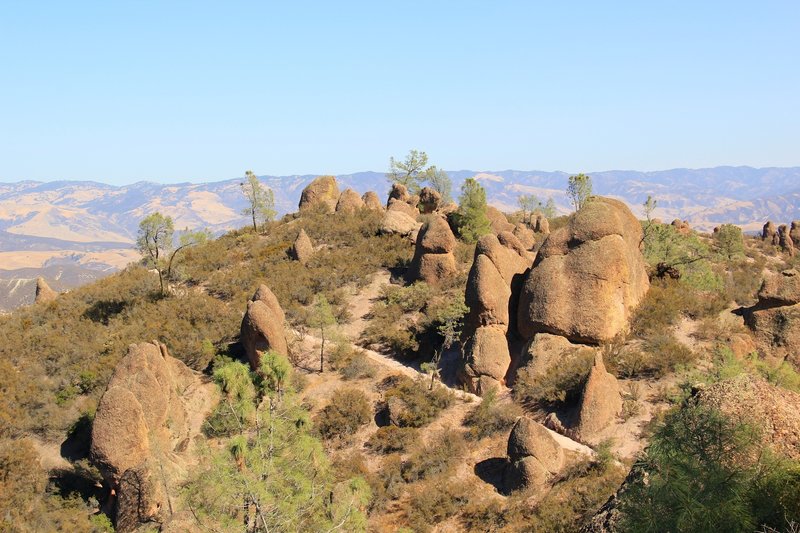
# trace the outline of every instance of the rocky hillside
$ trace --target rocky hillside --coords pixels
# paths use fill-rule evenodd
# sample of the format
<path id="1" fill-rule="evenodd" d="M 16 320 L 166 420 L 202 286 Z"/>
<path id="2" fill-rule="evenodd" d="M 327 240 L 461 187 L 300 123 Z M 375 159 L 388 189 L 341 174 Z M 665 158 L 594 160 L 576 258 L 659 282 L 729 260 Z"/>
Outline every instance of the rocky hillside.
<path id="1" fill-rule="evenodd" d="M 227 231 L 245 224 L 241 211 L 244 205 L 239 178 L 215 183 L 166 185 L 144 182 L 118 187 L 92 182 L 25 182 L 0 184 L 0 279 L 8 281 L 0 284 L 0 311 L 28 302 L 14 289 L 30 278 L 29 273 L 18 269 L 40 269 L 67 263 L 76 274 L 65 274 L 61 280 L 52 277 L 53 272 L 37 272 L 65 288 L 76 286 L 78 280 L 98 279 L 108 271 L 117 270 L 136 256 L 130 250 L 140 220 L 149 213 L 160 211 L 173 217 L 177 228 L 208 228 L 215 232 Z M 668 220 L 679 218 L 704 231 L 726 222 L 738 224 L 748 231 L 758 230 L 765 220 L 794 220 L 800 218 L 800 168 L 781 168 L 718 167 L 709 169 L 677 169 L 656 172 L 610 171 L 592 173 L 596 193 L 624 200 L 640 216 L 640 207 L 649 194 L 660 202 L 655 216 Z M 521 171 L 512 170 L 481 172 L 463 170 L 450 172 L 456 191 L 466 178 L 475 176 L 486 189 L 489 203 L 509 212 L 517 209 L 517 198 L 522 194 L 535 194 L 544 199 L 552 197 L 563 214 L 569 212 L 569 203 L 564 193 L 568 174 L 563 172 Z M 275 192 L 276 207 L 280 215 L 293 211 L 303 189 L 316 176 L 296 175 L 292 176 L 260 176 L 261 180 Z M 373 189 L 383 195 L 389 187 L 382 172 L 361 172 L 337 177 L 340 184 L 361 194 Z"/>
<path id="2" fill-rule="evenodd" d="M 426 188 L 416 195 L 397 184 L 387 194 L 363 193 L 334 178 L 317 178 L 302 188 L 294 212 L 256 232 L 246 227 L 186 250 L 160 290 L 158 275 L 137 265 L 61 295 L 39 280 L 37 303 L 0 318 L 0 369 L 5 377 L 0 390 L 0 529 L 27 531 L 456 531 L 711 531 L 787 531 L 800 521 L 798 402 L 798 255 L 766 228 L 763 235 L 747 236 L 729 223 L 703 234 L 684 223 L 641 222 L 623 201 L 597 196 L 572 215 L 525 220 L 479 203 L 457 207 Z"/>

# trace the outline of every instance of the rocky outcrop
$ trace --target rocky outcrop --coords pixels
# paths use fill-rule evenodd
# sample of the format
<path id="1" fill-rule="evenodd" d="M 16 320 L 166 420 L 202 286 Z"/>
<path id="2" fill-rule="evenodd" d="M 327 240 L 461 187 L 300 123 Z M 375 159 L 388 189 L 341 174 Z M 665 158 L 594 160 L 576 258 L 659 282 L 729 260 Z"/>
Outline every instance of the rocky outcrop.
<path id="1" fill-rule="evenodd" d="M 517 237 L 522 244 L 526 250 L 531 250 L 535 247 L 536 239 L 534 231 L 526 225 L 522 223 L 517 223 L 514 228 L 513 235 Z"/>
<path id="2" fill-rule="evenodd" d="M 540 213 L 535 215 L 533 224 L 533 228 L 536 233 L 546 234 L 550 234 L 549 220 L 542 214 Z"/>
<path id="3" fill-rule="evenodd" d="M 777 230 L 775 225 L 772 221 L 767 221 L 764 225 L 762 229 L 762 233 L 761 237 L 763 241 L 773 242 L 777 234 Z"/>
<path id="4" fill-rule="evenodd" d="M 367 209 L 381 211 L 379 210 L 383 210 L 383 206 L 377 194 L 373 191 L 368 191 L 362 196 L 362 200 L 364 203 L 364 205 Z"/>
<path id="5" fill-rule="evenodd" d="M 587 350 L 591 351 L 593 348 L 583 345 L 572 343 L 564 337 L 545 333 L 539 333 L 525 346 L 522 358 L 528 375 L 532 377 L 545 375 L 552 368 L 574 357 Z"/>
<path id="6" fill-rule="evenodd" d="M 355 191 L 349 188 L 342 192 L 338 199 L 335 210 L 339 212 L 353 213 L 364 208 L 365 204 L 360 195 Z"/>
<path id="7" fill-rule="evenodd" d="M 272 292 L 267 286 L 262 284 L 248 303 L 246 312 L 242 321 L 240 339 L 252 369 L 256 371 L 259 367 L 261 354 L 267 351 L 273 351 L 284 356 L 288 355 L 288 347 L 285 335 L 284 325 L 285 315 L 276 298 Z"/>
<path id="8" fill-rule="evenodd" d="M 794 242 L 791 236 L 789 227 L 785 224 L 778 227 L 778 243 L 781 248 L 783 252 L 787 253 L 790 257 L 794 255 Z"/>
<path id="9" fill-rule="evenodd" d="M 486 211 L 487 218 L 489 219 L 493 233 L 497 234 L 503 231 L 513 231 L 514 225 L 509 223 L 507 217 L 498 209 L 492 206 L 487 206 Z"/>
<path id="10" fill-rule="evenodd" d="M 578 435 L 585 441 L 592 442 L 598 434 L 614 422 L 617 416 L 621 413 L 623 404 L 619 385 L 616 378 L 606 371 L 601 352 L 596 352 L 595 361 L 584 388 L 580 406 L 577 430 Z"/>
<path id="11" fill-rule="evenodd" d="M 290 250 L 290 256 L 304 265 L 310 260 L 314 253 L 314 248 L 312 242 L 303 228 L 301 229 Z"/>
<path id="12" fill-rule="evenodd" d="M 800 394 L 771 384 L 760 378 L 746 374 L 730 379 L 721 381 L 700 390 L 697 395 L 697 402 L 717 409 L 737 422 L 759 426 L 762 445 L 770 448 L 779 455 L 796 460 L 800 459 Z"/>
<path id="13" fill-rule="evenodd" d="M 312 181 L 302 192 L 298 210 L 303 211 L 312 208 L 320 208 L 332 213 L 335 209 L 340 195 L 337 182 L 334 176 L 320 176 Z"/>
<path id="14" fill-rule="evenodd" d="M 564 451 L 544 426 L 526 417 L 520 417 L 514 426 L 510 434 L 507 447 L 508 458 L 509 462 L 504 473 L 504 486 L 507 492 L 521 488 L 544 485 L 549 477 L 558 474 L 564 467 Z"/>
<path id="15" fill-rule="evenodd" d="M 538 333 L 551 333 L 563 336 L 574 342 L 596 344 L 610 340 L 628 328 L 630 315 L 649 289 L 649 281 L 644 260 L 639 247 L 642 237 L 641 225 L 624 203 L 612 199 L 596 197 L 571 217 L 567 225 L 551 233 L 541 247 L 533 267 L 525 280 L 518 311 L 519 332 L 528 340 Z"/>
<path id="16" fill-rule="evenodd" d="M 800 370 L 800 272 L 792 268 L 779 274 L 772 274 L 766 277 L 758 293 L 758 302 L 751 308 L 744 310 L 745 323 L 753 330 L 759 348 L 764 352 L 789 361 Z"/>
<path id="17" fill-rule="evenodd" d="M 674 219 L 671 224 L 676 230 L 679 234 L 683 235 L 687 235 L 691 233 L 691 228 L 689 224 L 686 220 L 681 221 L 680 219 Z"/>
<path id="18" fill-rule="evenodd" d="M 442 217 L 433 215 L 421 228 L 417 237 L 415 252 L 409 271 L 409 277 L 410 281 L 421 280 L 432 285 L 438 285 L 445 279 L 457 273 L 453 252 L 456 244 L 456 240 L 446 220 Z"/>
<path id="19" fill-rule="evenodd" d="M 36 281 L 35 298 L 35 303 L 46 303 L 54 300 L 58 297 L 58 293 L 51 288 L 47 283 L 44 278 L 38 277 Z"/>
<path id="20" fill-rule="evenodd" d="M 516 335 L 516 309 L 517 299 L 512 296 L 518 294 L 524 274 L 530 266 L 532 260 L 516 238 L 511 233 L 503 233 L 503 240 L 492 234 L 481 237 L 476 245 L 475 258 L 468 277 L 464 303 L 471 309 L 466 318 L 462 341 L 464 346 L 464 357 L 458 369 L 459 380 L 472 392 L 482 394 L 505 383 L 507 373 L 513 364 L 507 337 Z"/>
<path id="21" fill-rule="evenodd" d="M 387 204 L 387 208 L 389 207 L 389 203 L 393 200 L 398 200 L 405 203 L 409 203 L 411 201 L 412 197 L 409 192 L 407 187 L 405 185 L 398 183 L 393 183 L 388 197 Z"/>
<path id="22" fill-rule="evenodd" d="M 185 476 L 189 449 L 206 413 L 214 402 L 215 387 L 204 385 L 200 375 L 169 355 L 165 346 L 157 343 L 130 345 L 128 353 L 119 363 L 98 405 L 92 429 L 90 455 L 92 462 L 100 470 L 111 499 L 105 507 L 113 510 L 116 531 L 125 532 L 132 531 L 146 523 L 163 523 L 173 510 L 173 498 Z M 189 415 L 188 405 L 200 410 Z"/>
<path id="23" fill-rule="evenodd" d="M 792 221 L 791 223 L 789 235 L 795 246 L 800 245 L 800 221 Z"/>
<path id="24" fill-rule="evenodd" d="M 387 211 L 396 211 L 401 212 L 415 219 L 420 214 L 417 208 L 404 201 L 393 198 L 388 201 Z"/>
<path id="25" fill-rule="evenodd" d="M 428 214 L 432 213 L 438 209 L 441 202 L 441 193 L 430 187 L 425 187 L 420 191 L 419 200 L 419 209 L 424 214 Z"/>
<path id="26" fill-rule="evenodd" d="M 413 217 L 399 210 L 387 210 L 384 214 L 379 227 L 380 234 L 398 234 L 402 236 L 407 236 L 419 228 L 421 224 Z"/>

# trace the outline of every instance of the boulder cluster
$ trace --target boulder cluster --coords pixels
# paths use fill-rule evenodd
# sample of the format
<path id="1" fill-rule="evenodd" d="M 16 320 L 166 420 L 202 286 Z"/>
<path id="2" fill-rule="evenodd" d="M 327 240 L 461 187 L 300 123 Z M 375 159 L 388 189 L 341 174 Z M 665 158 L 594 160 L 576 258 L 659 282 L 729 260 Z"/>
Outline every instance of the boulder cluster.
<path id="1" fill-rule="evenodd" d="M 774 246 L 778 247 L 790 256 L 793 256 L 798 246 L 800 246 L 800 221 L 792 221 L 790 225 L 784 224 L 777 226 L 771 221 L 768 221 L 763 225 L 761 237 L 763 241 L 770 243 Z"/>
<path id="2" fill-rule="evenodd" d="M 476 246 L 474 261 L 469 273 L 464 301 L 470 310 L 466 318 L 462 340 L 464 348 L 464 358 L 459 369 L 460 380 L 470 391 L 481 394 L 506 382 L 506 376 L 513 363 L 509 347 L 509 338 L 516 334 L 516 299 L 513 295 L 518 294 L 525 274 L 533 262 L 532 256 L 511 232 L 505 231 L 496 236 L 492 233 L 481 237 Z"/>
<path id="3" fill-rule="evenodd" d="M 337 212 L 352 213 L 364 209 L 378 210 L 382 209 L 378 196 L 375 192 L 369 191 L 362 196 L 352 189 L 346 189 L 340 193 L 336 178 L 332 176 L 320 176 L 315 179 L 302 191 L 299 206 L 300 213 L 312 209 L 320 209 L 328 213 Z"/>
<path id="4" fill-rule="evenodd" d="M 132 531 L 145 523 L 164 523 L 172 512 L 171 496 L 178 490 L 185 473 L 187 451 L 200 428 L 193 420 L 202 421 L 216 389 L 212 385 L 205 391 L 200 375 L 169 355 L 165 345 L 155 342 L 131 345 L 127 354 L 117 366 L 97 408 L 91 435 L 91 460 L 101 473 L 109 495 L 106 507 L 115 518 L 116 532 Z M 190 413 L 189 404 L 202 411 Z"/>
<path id="5" fill-rule="evenodd" d="M 247 308 L 241 326 L 240 340 L 252 369 L 256 371 L 259 367 L 261 354 L 268 351 L 272 351 L 284 356 L 288 355 L 288 346 L 285 334 L 284 325 L 285 315 L 276 297 L 268 287 L 262 283 L 248 303 Z"/>
<path id="6" fill-rule="evenodd" d="M 535 257 L 517 235 L 523 233 L 519 227 L 480 238 L 466 288 L 465 300 L 470 309 L 465 321 L 462 359 L 458 375 L 462 384 L 471 391 L 482 395 L 490 389 L 513 383 L 514 376 L 523 369 L 531 377 L 545 375 L 556 366 L 572 362 L 573 358 L 593 358 L 594 362 L 583 390 L 574 423 L 566 430 L 559 420 L 553 425 L 586 442 L 597 442 L 622 411 L 622 395 L 616 378 L 606 370 L 598 345 L 610 341 L 628 329 L 632 313 L 649 289 L 649 279 L 640 247 L 642 226 L 623 202 L 596 196 L 569 219 L 565 226 L 547 234 Z M 512 465 L 507 474 L 512 483 L 543 479 L 551 470 L 526 456 L 512 454 L 510 446 L 509 457 Z M 550 229 L 540 222 L 533 225 L 541 229 Z"/>
<path id="7" fill-rule="evenodd" d="M 676 230 L 679 234 L 684 235 L 689 235 L 691 232 L 691 228 L 687 220 L 674 219 L 671 224 Z"/>
<path id="8" fill-rule="evenodd" d="M 753 330 L 758 344 L 763 350 L 793 363 L 796 368 L 800 368 L 800 273 L 795 268 L 776 274 L 772 274 L 766 277 L 758 293 L 758 302 L 753 306 L 743 311 L 746 324 Z"/>
<path id="9" fill-rule="evenodd" d="M 446 219 L 438 215 L 434 214 L 429 216 L 428 221 L 424 223 L 418 234 L 416 241 L 415 253 L 409 271 L 409 280 L 421 280 L 431 285 L 438 285 L 444 280 L 456 274 L 457 270 L 453 253 L 456 245 L 456 239 Z"/>

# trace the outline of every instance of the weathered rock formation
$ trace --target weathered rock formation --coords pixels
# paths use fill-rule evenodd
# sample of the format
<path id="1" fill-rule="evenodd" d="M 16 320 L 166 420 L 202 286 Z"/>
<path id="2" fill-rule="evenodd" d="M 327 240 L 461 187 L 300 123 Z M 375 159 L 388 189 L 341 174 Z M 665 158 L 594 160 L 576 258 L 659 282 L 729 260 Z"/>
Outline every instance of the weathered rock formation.
<path id="1" fill-rule="evenodd" d="M 541 247 L 533 267 L 525 280 L 518 311 L 518 327 L 523 337 L 530 340 L 536 333 L 551 333 L 563 336 L 574 342 L 595 344 L 608 341 L 627 328 L 631 313 L 645 295 L 650 285 L 644 261 L 639 247 L 642 237 L 641 225 L 624 203 L 612 199 L 596 197 L 573 215 L 566 226 L 551 233 Z"/>
<path id="2" fill-rule="evenodd" d="M 507 448 L 509 462 L 504 473 L 504 485 L 506 490 L 510 491 L 525 487 L 543 485 L 549 477 L 558 474 L 564 467 L 564 451 L 544 426 L 526 417 L 520 417 L 514 426 L 509 437 Z"/>
<path id="3" fill-rule="evenodd" d="M 687 235 L 691 233 L 691 228 L 689 224 L 686 220 L 681 221 L 680 219 L 674 219 L 671 224 L 676 230 L 679 234 L 683 235 Z"/>
<path id="4" fill-rule="evenodd" d="M 800 272 L 792 268 L 779 274 L 773 274 L 766 277 L 758 293 L 758 302 L 751 308 L 744 310 L 745 323 L 753 330 L 758 346 L 765 352 L 780 358 L 785 358 L 800 369 Z"/>
<path id="5" fill-rule="evenodd" d="M 298 210 L 302 211 L 319 206 L 330 212 L 334 212 L 340 195 L 337 182 L 334 176 L 320 176 L 312 181 L 302 192 Z"/>
<path id="6" fill-rule="evenodd" d="M 542 214 L 540 213 L 535 215 L 533 226 L 534 231 L 538 233 L 546 234 L 550 234 L 549 220 Z"/>
<path id="7" fill-rule="evenodd" d="M 764 225 L 762 229 L 762 233 L 761 237 L 763 241 L 773 242 L 776 235 L 777 231 L 775 224 L 771 221 L 767 221 Z"/>
<path id="8" fill-rule="evenodd" d="M 304 229 L 301 229 L 290 250 L 290 255 L 293 259 L 298 261 L 302 264 L 305 265 L 314 253 L 314 248 L 312 242 Z"/>
<path id="9" fill-rule="evenodd" d="M 441 193 L 430 187 L 425 187 L 420 191 L 419 200 L 419 205 L 420 211 L 424 214 L 428 214 L 437 210 L 441 202 Z"/>
<path id="10" fill-rule="evenodd" d="M 101 472 L 112 499 L 106 507 L 114 510 L 116 531 L 123 532 L 132 531 L 145 523 L 163 523 L 173 511 L 174 496 L 186 474 L 186 459 L 194 438 L 199 432 L 204 415 L 214 402 L 216 387 L 203 385 L 200 375 L 169 355 L 165 346 L 157 343 L 143 343 L 130 346 L 128 354 L 119 362 L 98 406 L 93 424 L 90 449 L 91 459 Z M 188 417 L 187 405 L 201 410 Z"/>
<path id="11" fill-rule="evenodd" d="M 256 371 L 259 367 L 261 354 L 267 351 L 273 351 L 284 356 L 288 355 L 288 347 L 285 335 L 284 325 L 285 315 L 276 298 L 272 292 L 267 286 L 262 284 L 248 303 L 246 312 L 242 321 L 240 339 L 248 358 L 251 368 Z"/>
<path id="12" fill-rule="evenodd" d="M 420 214 L 417 208 L 404 201 L 395 198 L 391 198 L 388 203 L 387 211 L 396 211 L 401 212 L 415 219 Z"/>
<path id="13" fill-rule="evenodd" d="M 531 250 L 535 247 L 536 239 L 534 231 L 526 225 L 522 223 L 517 223 L 514 228 L 513 233 L 519 240 L 522 244 L 526 250 Z"/>
<path id="14" fill-rule="evenodd" d="M 402 236 L 407 236 L 419 228 L 421 224 L 413 217 L 399 210 L 387 210 L 384 214 L 379 227 L 380 234 L 398 234 Z"/>
<path id="15" fill-rule="evenodd" d="M 778 227 L 778 243 L 782 250 L 790 256 L 794 256 L 794 242 L 791 236 L 789 227 L 785 224 Z"/>
<path id="16" fill-rule="evenodd" d="M 507 336 L 516 334 L 516 311 L 517 299 L 512 296 L 519 293 L 524 274 L 531 264 L 530 256 L 510 233 L 503 233 L 504 245 L 497 236 L 491 234 L 481 237 L 476 245 L 475 258 L 469 274 L 465 295 L 465 301 L 470 310 L 466 318 L 462 341 L 464 345 L 464 358 L 459 368 L 459 379 L 470 391 L 481 394 L 504 383 L 512 361 Z"/>
<path id="17" fill-rule="evenodd" d="M 38 277 L 36 282 L 35 297 L 35 303 L 46 303 L 54 300 L 58 297 L 58 293 L 51 288 L 47 283 L 44 278 Z"/>
<path id="18" fill-rule="evenodd" d="M 352 213 L 364 208 L 365 204 L 360 195 L 355 191 L 349 188 L 342 192 L 338 199 L 336 206 L 336 212 L 343 212 Z"/>
<path id="19" fill-rule="evenodd" d="M 421 228 L 417 237 L 415 252 L 409 271 L 409 280 L 422 280 L 431 285 L 438 285 L 445 279 L 457 273 L 453 252 L 456 244 L 456 240 L 446 220 L 442 217 L 433 215 Z"/>
<path id="20" fill-rule="evenodd" d="M 789 234 L 792 241 L 795 246 L 800 245 L 800 221 L 791 221 L 790 231 Z"/>
<path id="21" fill-rule="evenodd" d="M 539 333 L 525 346 L 522 357 L 526 370 L 531 377 L 544 375 L 552 368 L 574 357 L 578 356 L 581 352 L 594 349 L 584 345 L 572 343 L 564 337 L 545 333 Z"/>
<path id="22" fill-rule="evenodd" d="M 585 441 L 591 442 L 600 432 L 613 423 L 622 410 L 623 403 L 618 382 L 616 378 L 605 370 L 602 355 L 598 350 L 595 355 L 595 363 L 591 370 L 583 391 L 577 428 L 578 435 Z"/>
<path id="23" fill-rule="evenodd" d="M 405 203 L 409 203 L 412 198 L 406 186 L 402 184 L 398 183 L 393 183 L 388 197 L 387 204 L 387 209 L 391 200 L 398 200 Z"/>
<path id="24" fill-rule="evenodd" d="M 492 206 L 487 206 L 486 211 L 487 216 L 491 224 L 491 228 L 493 233 L 497 234 L 503 231 L 513 231 L 514 225 L 509 223 L 505 215 L 498 209 Z"/>
<path id="25" fill-rule="evenodd" d="M 364 203 L 364 205 L 367 209 L 380 211 L 384 208 L 377 194 L 373 191 L 368 191 L 362 196 L 362 200 Z"/>

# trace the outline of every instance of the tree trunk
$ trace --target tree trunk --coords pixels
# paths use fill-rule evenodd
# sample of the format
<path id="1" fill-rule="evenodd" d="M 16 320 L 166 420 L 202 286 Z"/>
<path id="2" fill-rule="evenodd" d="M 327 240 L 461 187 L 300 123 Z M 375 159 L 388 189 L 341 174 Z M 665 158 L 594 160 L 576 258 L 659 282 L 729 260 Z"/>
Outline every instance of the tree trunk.
<path id="1" fill-rule="evenodd" d="M 324 330 L 321 330 L 321 336 L 322 340 L 321 344 L 320 361 L 320 372 L 321 374 L 324 370 L 324 357 L 325 337 Z"/>
<path id="2" fill-rule="evenodd" d="M 256 220 L 255 211 L 255 207 L 253 207 L 252 212 L 252 220 L 255 234 L 256 233 L 258 233 Z"/>
<path id="3" fill-rule="evenodd" d="M 160 292 L 161 296 L 165 296 L 163 274 L 160 268 L 156 268 L 159 276 L 160 286 Z"/>

